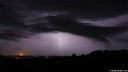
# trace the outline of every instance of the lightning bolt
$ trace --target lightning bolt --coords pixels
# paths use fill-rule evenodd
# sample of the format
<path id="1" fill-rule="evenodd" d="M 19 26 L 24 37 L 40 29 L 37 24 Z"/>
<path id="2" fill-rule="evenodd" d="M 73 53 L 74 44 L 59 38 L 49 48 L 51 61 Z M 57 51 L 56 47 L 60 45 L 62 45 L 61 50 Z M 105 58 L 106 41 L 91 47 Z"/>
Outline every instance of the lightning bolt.
<path id="1" fill-rule="evenodd" d="M 63 52 L 62 48 L 63 48 L 61 39 L 60 34 L 59 32 L 58 36 L 60 47 L 60 49 L 63 56 Z"/>

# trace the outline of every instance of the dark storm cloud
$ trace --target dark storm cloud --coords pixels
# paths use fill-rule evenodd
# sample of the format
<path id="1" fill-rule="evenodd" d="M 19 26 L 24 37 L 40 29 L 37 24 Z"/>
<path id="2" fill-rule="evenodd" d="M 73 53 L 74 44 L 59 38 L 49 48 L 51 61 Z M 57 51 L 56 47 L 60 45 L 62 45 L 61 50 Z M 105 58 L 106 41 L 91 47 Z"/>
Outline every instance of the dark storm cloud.
<path id="1" fill-rule="evenodd" d="M 20 37 L 21 38 L 27 38 L 28 36 L 28 34 L 23 31 L 19 31 L 18 29 L 7 29 L 9 30 L 5 30 L 0 33 L 0 39 L 7 40 L 18 41 Z"/>
<path id="2" fill-rule="evenodd" d="M 119 1 L 115 0 L 85 0 L 87 1 L 83 0 L 62 0 L 64 1 L 60 0 L 35 0 L 37 1 L 33 0 L 32 0 L 27 1 L 29 2 L 28 5 L 27 7 L 30 9 L 35 10 L 41 11 L 43 10 L 50 11 L 57 10 L 61 10 L 66 11 L 74 15 L 83 16 L 87 18 L 101 18 L 114 17 L 124 13 L 127 13 L 128 9 L 127 8 L 127 0 L 123 0 Z M 29 1 L 32 1 L 30 3 Z"/>
<path id="3" fill-rule="evenodd" d="M 78 0 L 62 0 L 64 1 L 58 0 L 2 0 L 0 3 L 0 24 L 9 27 L 16 28 L 12 30 L 10 29 L 5 30 L 7 29 L 5 27 L 5 29 L 0 31 L 0 39 L 11 40 L 18 40 L 18 39 L 23 37 L 24 38 L 29 36 L 27 35 L 26 37 L 26 32 L 31 32 L 35 33 L 44 32 L 52 32 L 56 31 L 67 32 L 72 33 L 78 35 L 85 36 L 97 39 L 104 41 L 108 41 L 104 38 L 110 35 L 117 34 L 119 33 L 127 30 L 127 27 L 123 26 L 115 27 L 105 27 L 91 26 L 91 24 L 83 24 L 76 21 L 73 17 L 83 17 L 93 19 L 108 18 L 117 16 L 122 14 L 127 13 L 127 0 L 117 1 L 112 0 L 114 1 L 109 0 L 105 1 L 89 0 L 83 1 L 85 2 Z M 34 23 L 30 25 L 25 24 L 23 18 L 25 18 L 25 16 L 28 16 L 26 12 L 25 14 L 24 11 L 31 11 L 40 12 L 44 13 L 41 11 L 47 12 L 62 11 L 66 12 L 71 16 L 59 16 L 59 19 L 58 16 L 51 16 L 46 18 L 46 19 L 48 22 L 49 23 L 44 23 L 42 22 L 38 23 Z M 39 18 L 38 19 L 42 20 L 45 18 Z M 20 12 L 22 13 L 17 13 Z"/>
<path id="4" fill-rule="evenodd" d="M 1 2 L 0 3 L 0 24 L 3 24 L 9 26 L 15 26 L 20 25 L 18 22 L 18 16 L 15 14 L 14 13 L 13 9 L 12 9 L 8 6 Z"/>
<path id="5" fill-rule="evenodd" d="M 83 0 L 3 0 L 3 4 L 4 3 L 8 6 L 10 6 L 14 10 L 18 9 L 16 10 L 26 10 L 41 11 L 53 11 L 58 10 L 69 12 L 71 14 L 78 16 L 83 16 L 87 18 L 101 18 L 114 17 L 128 12 L 127 5 L 127 0 L 120 0 L 122 1 L 114 0 L 85 0 L 87 1 Z"/>
<path id="6" fill-rule="evenodd" d="M 124 38 L 118 38 L 117 42 L 118 41 L 123 42 L 128 42 L 128 39 Z"/>
<path id="7" fill-rule="evenodd" d="M 122 26 L 120 25 L 124 26 L 128 26 L 128 21 L 125 22 L 117 24 L 119 25 Z"/>
<path id="8" fill-rule="evenodd" d="M 51 16 L 47 17 L 47 18 L 49 22 L 48 23 L 44 25 L 45 24 L 37 24 L 33 26 L 33 24 L 31 27 L 33 31 L 38 32 L 45 32 L 49 31 L 48 32 L 52 31 L 56 31 L 67 32 L 72 33 L 77 35 L 86 36 L 84 37 L 89 37 L 101 40 L 102 41 L 107 41 L 105 38 L 109 36 L 111 36 L 119 33 L 124 32 L 128 30 L 128 27 L 124 25 L 125 26 L 110 27 L 104 27 L 92 26 L 92 25 L 87 23 L 85 24 L 86 23 L 83 24 L 76 21 L 71 18 L 63 16 Z M 47 25 L 49 26 L 46 26 Z"/>

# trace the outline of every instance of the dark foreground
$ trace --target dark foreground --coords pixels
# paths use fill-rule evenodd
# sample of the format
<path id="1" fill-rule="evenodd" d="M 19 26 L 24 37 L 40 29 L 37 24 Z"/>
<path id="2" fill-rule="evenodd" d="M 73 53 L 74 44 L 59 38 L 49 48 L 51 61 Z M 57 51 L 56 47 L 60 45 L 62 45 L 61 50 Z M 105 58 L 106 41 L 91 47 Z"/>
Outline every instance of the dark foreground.
<path id="1" fill-rule="evenodd" d="M 20 72 L 20 71 L 24 72 L 35 71 L 35 72 L 42 71 L 40 72 L 47 71 L 56 72 L 56 71 L 60 72 L 65 71 L 71 71 L 69 72 L 73 71 L 73 72 L 75 71 L 79 72 L 84 71 L 92 71 L 96 72 L 97 71 L 108 72 L 112 72 L 112 70 L 124 70 L 121 72 L 128 72 L 128 52 L 127 50 L 113 51 L 109 51 L 105 50 L 107 51 L 96 51 L 91 53 L 87 55 L 83 55 L 79 56 L 74 55 L 70 57 L 42 57 L 44 56 L 40 57 L 32 57 L 28 56 L 24 57 L 16 56 L 14 57 L 0 56 L 0 72 L 4 72 L 6 71 L 11 72 L 15 71 Z"/>

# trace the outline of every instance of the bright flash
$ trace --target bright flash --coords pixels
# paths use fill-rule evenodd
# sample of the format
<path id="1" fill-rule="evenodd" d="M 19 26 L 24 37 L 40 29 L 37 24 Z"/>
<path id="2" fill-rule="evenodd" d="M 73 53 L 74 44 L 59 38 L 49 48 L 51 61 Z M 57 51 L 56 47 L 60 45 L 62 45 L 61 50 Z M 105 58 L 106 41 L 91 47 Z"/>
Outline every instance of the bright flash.
<path id="1" fill-rule="evenodd" d="M 61 39 L 60 34 L 59 32 L 58 36 L 60 47 L 60 49 L 63 56 L 63 52 L 62 48 L 63 48 Z"/>

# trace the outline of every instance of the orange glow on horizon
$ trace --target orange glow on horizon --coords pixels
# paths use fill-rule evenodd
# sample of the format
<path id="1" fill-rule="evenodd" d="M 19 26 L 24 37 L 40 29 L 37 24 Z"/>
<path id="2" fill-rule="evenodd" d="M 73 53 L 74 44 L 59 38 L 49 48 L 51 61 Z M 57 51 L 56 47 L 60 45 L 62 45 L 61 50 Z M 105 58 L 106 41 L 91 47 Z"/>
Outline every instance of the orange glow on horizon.
<path id="1" fill-rule="evenodd" d="M 20 56 L 24 56 L 24 54 L 22 53 L 17 54 Z"/>

